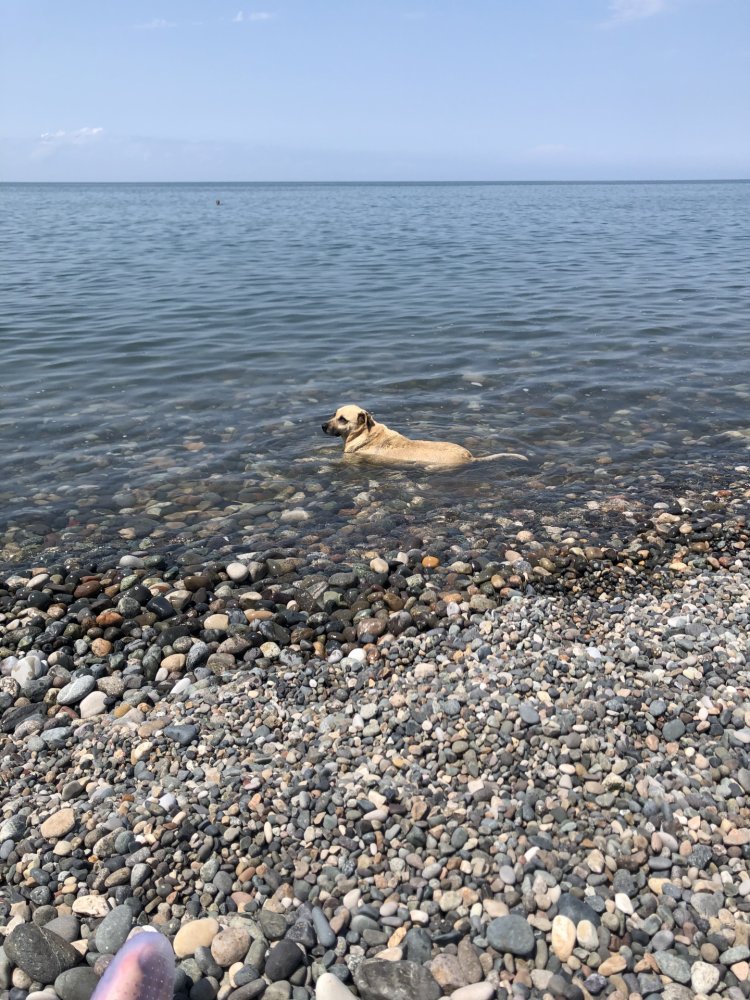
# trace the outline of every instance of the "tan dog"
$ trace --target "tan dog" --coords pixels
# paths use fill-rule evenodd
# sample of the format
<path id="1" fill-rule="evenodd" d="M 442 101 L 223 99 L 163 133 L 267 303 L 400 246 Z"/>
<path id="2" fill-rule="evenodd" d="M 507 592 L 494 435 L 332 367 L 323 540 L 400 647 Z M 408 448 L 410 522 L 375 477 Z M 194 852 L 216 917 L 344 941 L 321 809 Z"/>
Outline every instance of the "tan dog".
<path id="1" fill-rule="evenodd" d="M 467 449 L 449 442 L 412 440 L 376 421 L 369 412 L 356 405 L 346 405 L 339 408 L 331 419 L 321 426 L 327 435 L 343 437 L 344 441 L 344 455 L 376 463 L 405 463 L 436 467 L 448 467 L 461 465 L 476 461 L 485 461 L 506 457 L 528 461 L 525 456 L 515 453 L 499 453 L 476 459 Z"/>

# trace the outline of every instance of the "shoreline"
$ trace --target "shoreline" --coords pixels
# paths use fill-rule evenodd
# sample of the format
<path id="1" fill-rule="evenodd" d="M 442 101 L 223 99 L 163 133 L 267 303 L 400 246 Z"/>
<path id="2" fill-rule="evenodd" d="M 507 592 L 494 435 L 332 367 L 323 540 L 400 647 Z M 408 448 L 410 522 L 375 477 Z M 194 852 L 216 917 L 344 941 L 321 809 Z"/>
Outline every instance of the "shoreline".
<path id="1" fill-rule="evenodd" d="M 397 998 L 544 996 L 744 997 L 750 995 L 750 791 L 747 629 L 750 613 L 749 489 L 738 486 L 656 509 L 615 548 L 539 542 L 522 531 L 498 561 L 481 552 L 359 551 L 357 559 L 265 553 L 213 566 L 126 554 L 118 566 L 36 566 L 34 577 L 13 573 L 0 584 L 1 878 L 9 893 L 0 903 L 0 933 L 6 933 L 0 987 L 19 1000 L 36 984 L 17 954 L 18 927 L 47 925 L 86 946 L 86 962 L 68 957 L 78 978 L 137 924 L 157 925 L 181 946 L 178 996 L 306 1000 L 326 970 L 365 1000 L 380 1000 L 378 980 Z M 317 995 L 337 1000 L 328 980 Z"/>

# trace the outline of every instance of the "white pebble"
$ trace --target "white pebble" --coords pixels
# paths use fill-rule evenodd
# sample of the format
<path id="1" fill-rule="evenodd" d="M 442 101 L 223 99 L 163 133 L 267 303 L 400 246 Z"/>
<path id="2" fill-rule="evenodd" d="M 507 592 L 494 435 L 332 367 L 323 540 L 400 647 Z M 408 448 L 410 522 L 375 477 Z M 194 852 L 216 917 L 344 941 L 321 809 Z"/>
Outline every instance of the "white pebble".
<path id="1" fill-rule="evenodd" d="M 227 574 L 232 581 L 235 582 L 241 583 L 245 581 L 249 575 L 249 570 L 247 566 L 239 562 L 233 562 L 227 565 L 226 570 Z"/>
<path id="2" fill-rule="evenodd" d="M 318 978 L 315 989 L 315 995 L 318 1000 L 355 1000 L 354 996 L 342 982 L 339 978 L 331 973 L 324 973 Z"/>
<path id="3" fill-rule="evenodd" d="M 618 909 L 625 914 L 632 915 L 634 912 L 632 903 L 627 894 L 621 892 L 615 894 L 615 904 Z"/>
<path id="4" fill-rule="evenodd" d="M 310 514 L 302 508 L 293 508 L 288 510 L 283 511 L 280 518 L 281 522 L 300 522 L 308 520 L 310 518 Z"/>

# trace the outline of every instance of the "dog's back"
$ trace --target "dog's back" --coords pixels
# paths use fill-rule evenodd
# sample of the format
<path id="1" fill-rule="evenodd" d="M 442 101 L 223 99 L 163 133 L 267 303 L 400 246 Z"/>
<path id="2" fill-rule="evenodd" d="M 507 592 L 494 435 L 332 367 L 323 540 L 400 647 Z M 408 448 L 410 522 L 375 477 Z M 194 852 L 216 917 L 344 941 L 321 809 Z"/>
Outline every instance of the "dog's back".
<path id="1" fill-rule="evenodd" d="M 328 435 L 344 438 L 344 454 L 347 458 L 385 464 L 419 464 L 429 467 L 455 467 L 475 461 L 487 461 L 503 457 L 513 457 L 526 460 L 524 456 L 513 453 L 499 453 L 477 459 L 465 448 L 452 442 L 411 439 L 374 420 L 371 413 L 354 404 L 347 404 L 338 408 L 333 417 L 323 423 L 322 428 Z"/>
<path id="2" fill-rule="evenodd" d="M 469 451 L 461 446 L 448 442 L 410 439 L 383 424 L 374 423 L 366 439 L 361 442 L 353 442 L 350 449 L 347 442 L 344 449 L 345 454 L 357 455 L 371 461 L 451 466 L 465 464 L 472 461 L 473 457 Z"/>

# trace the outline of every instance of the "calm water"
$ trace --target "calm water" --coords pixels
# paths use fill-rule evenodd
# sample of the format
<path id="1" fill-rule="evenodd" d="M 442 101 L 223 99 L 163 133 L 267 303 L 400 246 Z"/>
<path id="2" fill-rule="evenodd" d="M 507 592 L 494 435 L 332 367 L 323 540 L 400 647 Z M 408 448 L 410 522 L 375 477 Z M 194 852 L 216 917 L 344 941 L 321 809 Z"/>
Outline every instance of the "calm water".
<path id="1" fill-rule="evenodd" d="M 122 545 L 122 525 L 134 524 L 135 540 L 189 542 L 195 527 L 210 519 L 230 544 L 248 543 L 254 526 L 289 539 L 300 527 L 278 520 L 286 505 L 309 513 L 304 529 L 339 525 L 362 491 L 370 490 L 370 521 L 395 516 L 394 526 L 462 516 L 501 517 L 519 508 L 550 513 L 649 482 L 669 489 L 750 460 L 750 183 L 693 184 L 458 185 L 0 185 L 0 516 L 12 542 L 8 560 L 51 546 L 79 551 L 89 543 Z M 342 401 L 370 407 L 378 419 L 413 436 L 449 438 L 482 453 L 511 449 L 531 455 L 530 464 L 497 463 L 436 475 L 385 469 L 369 474 L 339 462 L 340 443 L 321 434 L 320 423 Z"/>

